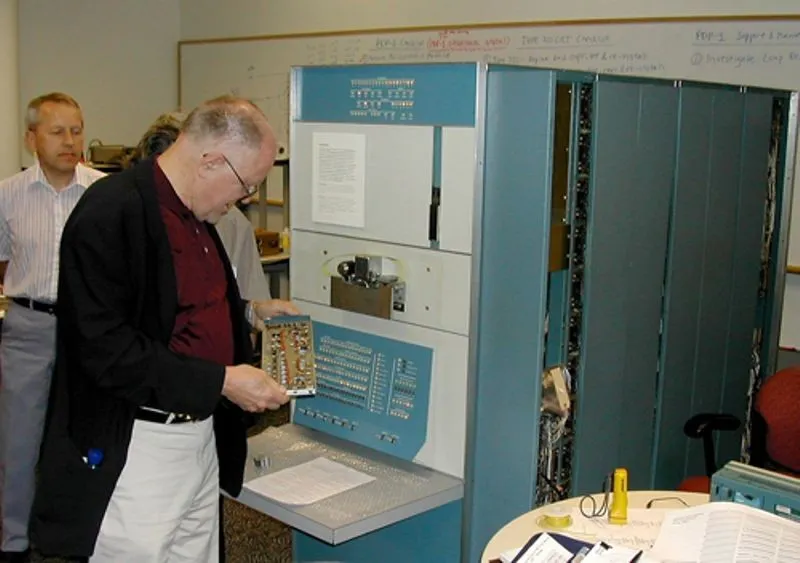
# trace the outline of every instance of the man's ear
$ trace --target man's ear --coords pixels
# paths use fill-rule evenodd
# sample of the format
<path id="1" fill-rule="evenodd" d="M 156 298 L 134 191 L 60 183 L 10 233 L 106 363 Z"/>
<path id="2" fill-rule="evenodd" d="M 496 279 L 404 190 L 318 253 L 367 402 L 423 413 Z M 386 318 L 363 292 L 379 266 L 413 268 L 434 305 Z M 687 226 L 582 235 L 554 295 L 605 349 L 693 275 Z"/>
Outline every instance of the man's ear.
<path id="1" fill-rule="evenodd" d="M 24 140 L 25 146 L 29 153 L 35 156 L 36 152 L 35 147 L 35 132 L 31 130 L 27 130 L 24 136 Z"/>
<path id="2" fill-rule="evenodd" d="M 209 152 L 207 153 L 203 153 L 198 164 L 198 176 L 205 178 L 211 173 L 220 165 L 221 157 L 218 153 Z"/>

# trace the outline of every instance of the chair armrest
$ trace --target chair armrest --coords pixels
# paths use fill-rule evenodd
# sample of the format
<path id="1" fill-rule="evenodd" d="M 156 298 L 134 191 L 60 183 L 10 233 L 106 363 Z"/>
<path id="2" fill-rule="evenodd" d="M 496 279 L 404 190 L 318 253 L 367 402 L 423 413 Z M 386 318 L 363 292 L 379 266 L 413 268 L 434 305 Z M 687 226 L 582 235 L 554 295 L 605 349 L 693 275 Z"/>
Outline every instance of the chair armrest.
<path id="1" fill-rule="evenodd" d="M 690 438 L 701 438 L 715 431 L 733 431 L 738 430 L 741 425 L 740 419 L 734 415 L 723 413 L 701 413 L 693 416 L 685 423 L 684 428 L 685 435 Z"/>
<path id="2" fill-rule="evenodd" d="M 714 443 L 712 434 L 716 431 L 736 431 L 741 425 L 741 421 L 734 415 L 722 413 L 700 413 L 691 417 L 684 425 L 684 432 L 687 437 L 692 438 L 702 438 L 706 476 L 711 477 L 717 470 L 716 464 Z"/>

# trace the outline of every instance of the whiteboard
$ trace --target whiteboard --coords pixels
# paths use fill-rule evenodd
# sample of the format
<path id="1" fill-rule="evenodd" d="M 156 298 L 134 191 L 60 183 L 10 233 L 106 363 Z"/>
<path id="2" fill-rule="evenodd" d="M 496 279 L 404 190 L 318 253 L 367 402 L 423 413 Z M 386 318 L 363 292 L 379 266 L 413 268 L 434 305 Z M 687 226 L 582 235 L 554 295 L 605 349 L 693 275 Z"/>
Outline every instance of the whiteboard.
<path id="1" fill-rule="evenodd" d="M 467 28 L 350 32 L 341 34 L 282 36 L 179 42 L 179 104 L 186 110 L 209 98 L 228 93 L 249 98 L 264 110 L 283 145 L 289 147 L 289 73 L 291 66 L 341 64 L 376 64 L 473 61 L 580 70 L 610 74 L 702 81 L 800 91 L 800 16 L 777 18 L 660 21 L 502 25 Z M 780 344 L 800 347 L 800 323 L 784 322 Z M 800 318 L 800 289 L 789 287 L 783 315 Z M 800 264 L 800 225 L 790 230 L 788 264 Z M 800 187 L 796 176 L 792 216 L 800 218 Z"/>
<path id="2" fill-rule="evenodd" d="M 179 105 L 188 109 L 206 99 L 226 93 L 250 98 L 264 110 L 282 142 L 288 144 L 289 70 L 292 65 L 307 65 L 476 61 L 581 70 L 604 73 L 717 82 L 794 90 L 800 90 L 800 16 L 793 20 L 757 21 L 690 21 L 556 25 L 529 25 L 413 31 L 368 32 L 322 36 L 280 36 L 246 39 L 185 41 L 179 44 Z"/>

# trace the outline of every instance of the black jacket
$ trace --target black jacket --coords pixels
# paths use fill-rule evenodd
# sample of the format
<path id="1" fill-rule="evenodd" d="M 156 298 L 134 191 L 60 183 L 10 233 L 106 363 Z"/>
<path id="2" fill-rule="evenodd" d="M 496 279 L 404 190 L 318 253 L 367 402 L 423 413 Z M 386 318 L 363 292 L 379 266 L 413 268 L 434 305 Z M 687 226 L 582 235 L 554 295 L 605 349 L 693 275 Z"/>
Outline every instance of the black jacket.
<path id="1" fill-rule="evenodd" d="M 31 524 L 32 541 L 44 554 L 81 557 L 92 554 L 104 513 L 126 459 L 136 408 L 156 404 L 164 410 L 206 417 L 213 414 L 222 488 L 235 497 L 241 490 L 246 452 L 246 415 L 237 407 L 221 397 L 225 366 L 172 353 L 168 347 L 177 312 L 177 288 L 170 245 L 157 201 L 152 161 L 148 160 L 125 172 L 103 178 L 86 191 L 66 223 L 61 244 L 58 295 L 57 354 Z M 210 230 L 226 269 L 237 363 L 247 363 L 253 355 L 243 308 L 228 258 L 214 228 Z M 83 460 L 90 448 L 101 448 L 105 458 L 100 466 L 92 469 Z"/>

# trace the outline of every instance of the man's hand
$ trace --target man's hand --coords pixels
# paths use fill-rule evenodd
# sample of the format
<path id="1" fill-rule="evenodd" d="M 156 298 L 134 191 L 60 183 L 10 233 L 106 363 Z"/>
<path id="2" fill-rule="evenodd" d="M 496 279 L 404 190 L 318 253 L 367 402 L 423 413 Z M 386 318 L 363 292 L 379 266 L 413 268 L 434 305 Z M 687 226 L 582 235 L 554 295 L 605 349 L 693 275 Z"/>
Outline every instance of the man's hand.
<path id="1" fill-rule="evenodd" d="M 262 412 L 267 409 L 275 410 L 290 400 L 286 390 L 271 378 L 262 370 L 249 365 L 226 366 L 222 395 L 246 411 L 253 412 Z"/>
<path id="2" fill-rule="evenodd" d="M 278 299 L 272 299 L 270 300 L 253 302 L 254 312 L 258 320 L 264 321 L 273 317 L 284 316 L 301 315 L 300 311 L 292 302 Z"/>

